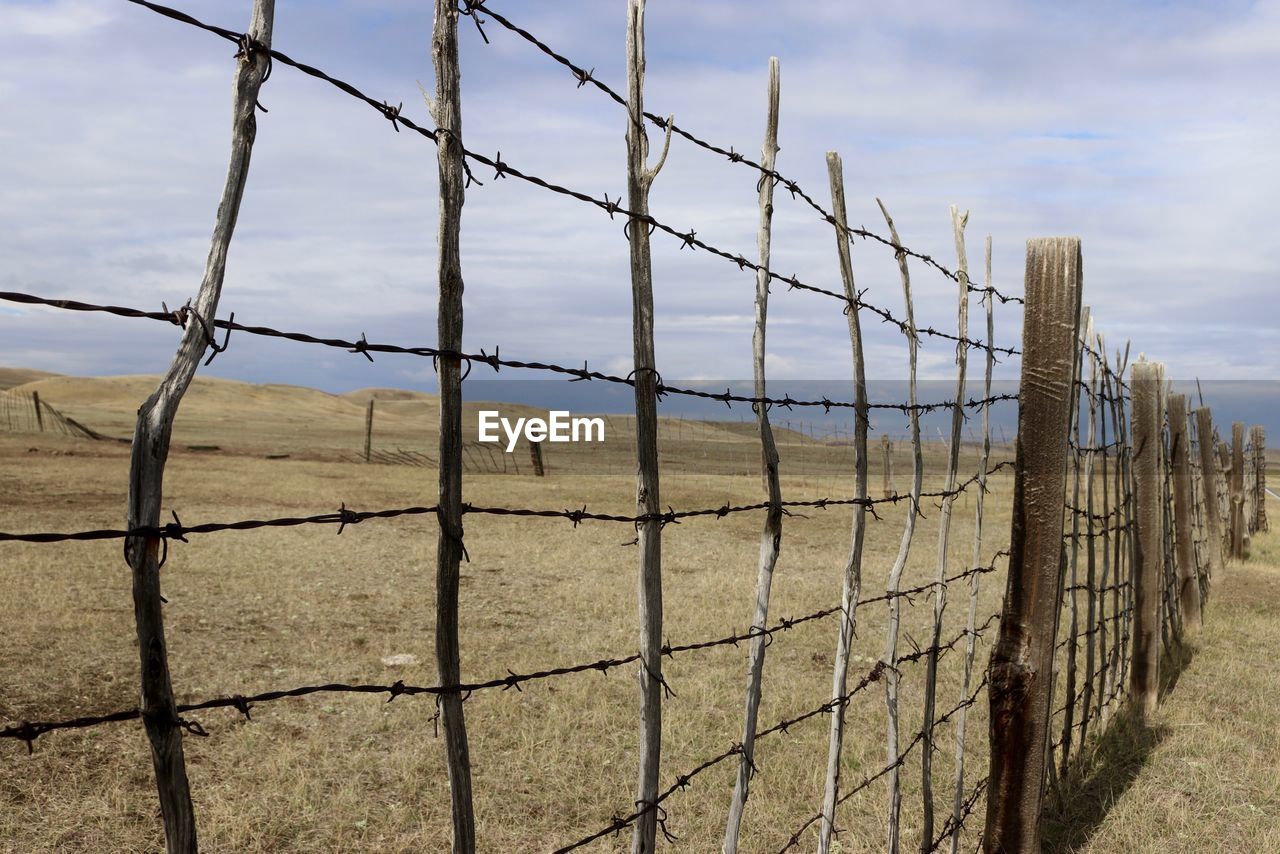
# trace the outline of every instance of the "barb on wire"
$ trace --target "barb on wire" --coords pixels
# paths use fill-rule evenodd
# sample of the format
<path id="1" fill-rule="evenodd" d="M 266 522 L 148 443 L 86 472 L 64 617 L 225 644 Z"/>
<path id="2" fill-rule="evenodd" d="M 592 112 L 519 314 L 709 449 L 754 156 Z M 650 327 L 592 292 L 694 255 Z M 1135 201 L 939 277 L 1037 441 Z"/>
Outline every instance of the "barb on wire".
<path id="1" fill-rule="evenodd" d="M 73 532 L 0 533 L 0 542 L 51 543 L 69 541 L 90 541 L 143 537 L 185 541 L 187 535 L 277 527 L 293 527 L 310 524 L 339 525 L 339 534 L 344 528 L 370 519 L 385 519 L 405 516 L 438 514 L 438 506 L 420 506 L 359 512 L 348 509 L 344 504 L 339 511 L 308 516 L 183 525 L 174 514 L 175 522 L 160 526 L 144 526 L 128 529 L 101 529 Z M 895 504 L 910 498 L 909 494 L 895 494 L 880 498 L 816 499 L 720 506 L 679 511 L 669 508 L 667 512 L 635 515 L 626 515 L 591 512 L 586 509 L 545 509 L 478 506 L 466 502 L 462 506 L 462 513 L 499 516 L 568 519 L 575 527 L 585 520 L 626 523 L 635 525 L 656 522 L 662 525 L 675 524 L 684 519 L 700 517 L 723 518 L 731 514 L 779 508 L 784 509 L 806 507 L 822 509 L 835 506 L 873 506 L 883 504 Z M 976 474 L 953 489 L 921 494 L 923 498 L 943 498 L 958 495 L 980 480 Z M 987 475 L 1013 465 L 1013 461 L 1005 461 L 991 468 Z"/>
<path id="2" fill-rule="evenodd" d="M 682 241 L 686 245 L 703 250 L 751 271 L 764 274 L 769 280 L 785 284 L 790 288 L 821 294 L 878 315 L 883 321 L 896 326 L 905 334 L 921 334 L 953 341 L 975 349 L 1013 356 L 1022 351 L 951 334 L 934 328 L 914 328 L 884 309 L 856 298 L 852 300 L 843 293 L 802 282 L 795 276 L 785 277 L 747 259 L 740 253 L 732 253 L 696 238 L 693 233 L 680 230 L 658 220 L 651 215 L 631 211 L 614 202 L 557 184 L 490 157 L 467 149 L 461 146 L 468 183 L 475 180 L 465 160 L 470 160 L 544 189 L 598 207 L 611 216 L 618 212 L 627 217 L 627 228 L 633 222 L 642 223 L 651 230 L 659 230 Z M 275 60 L 332 85 L 349 95 L 368 104 L 382 116 L 391 119 L 396 130 L 405 127 L 438 144 L 440 134 L 452 132 L 444 128 L 428 129 L 417 124 L 384 101 L 377 100 L 348 83 L 273 49 L 269 55 Z M 243 34 L 201 22 L 184 12 L 144 0 L 127 0 L 177 21 L 198 27 L 239 44 Z M 882 240 L 869 232 L 857 235 Z M 787 183 L 789 191 L 794 183 Z"/>
<path id="3" fill-rule="evenodd" d="M 672 133 L 701 148 L 724 157 L 730 162 L 744 165 L 761 173 L 760 181 L 771 180 L 785 189 L 795 198 L 800 198 L 821 216 L 824 221 L 835 224 L 833 216 L 795 181 L 775 170 L 767 168 L 731 147 L 727 149 L 698 137 L 685 129 L 652 112 L 644 112 L 644 118 L 665 131 L 669 125 Z M 517 25 L 491 7 L 486 0 L 469 0 L 467 8 L 483 11 L 503 27 L 525 40 L 551 59 L 569 69 L 578 89 L 589 83 L 620 106 L 626 107 L 626 99 L 611 87 L 596 78 L 594 68 L 587 70 L 553 49 L 529 31 Z M 950 270 L 928 255 L 922 254 L 865 229 L 855 229 L 839 225 L 849 238 L 871 239 L 906 255 L 917 259 L 934 268 L 953 281 L 959 281 L 959 274 Z M 969 292 L 990 294 L 1003 303 L 1025 304 L 1023 298 L 1004 294 L 994 287 L 980 287 L 969 284 Z"/>
<path id="4" fill-rule="evenodd" d="M 341 349 L 373 361 L 372 353 L 387 353 L 429 358 L 455 358 L 467 363 L 487 365 L 497 372 L 503 367 L 549 372 L 571 377 L 570 381 L 598 381 L 634 386 L 634 375 L 620 376 L 591 370 L 586 363 L 580 368 L 542 362 L 501 358 L 496 346 L 493 353 L 466 353 L 429 347 L 414 347 L 369 342 L 363 332 L 357 340 L 318 337 L 310 334 L 235 323 L 233 313 L 230 320 L 213 320 L 213 327 L 227 330 L 228 339 L 232 330 L 253 335 Z M 787 395 L 780 398 L 736 394 L 730 389 L 718 392 L 668 385 L 660 380 L 656 387 L 659 396 L 670 394 L 722 402 L 731 408 L 734 403 L 792 408 L 857 409 L 856 402 L 825 398 L 818 400 L 795 399 Z M 77 300 L 51 298 L 22 292 L 0 291 L 0 300 L 22 304 L 39 305 L 71 311 L 99 312 L 132 319 L 146 319 L 177 324 L 180 315 L 185 319 L 184 310 L 152 312 L 129 307 L 96 304 Z M 872 403 L 867 405 L 868 410 L 917 411 L 923 413 L 956 408 L 977 409 L 1003 402 L 1017 402 L 1018 393 L 1003 393 L 984 398 L 958 402 L 952 400 L 920 404 Z M 220 349 L 209 335 L 206 340 L 218 353 L 226 349 L 225 343 Z"/>

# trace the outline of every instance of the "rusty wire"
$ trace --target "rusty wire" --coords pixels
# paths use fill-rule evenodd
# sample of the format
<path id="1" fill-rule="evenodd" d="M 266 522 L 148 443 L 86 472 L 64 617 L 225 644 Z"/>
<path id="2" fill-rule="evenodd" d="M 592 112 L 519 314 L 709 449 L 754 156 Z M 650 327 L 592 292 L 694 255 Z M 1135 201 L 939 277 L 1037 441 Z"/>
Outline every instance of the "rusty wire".
<path id="1" fill-rule="evenodd" d="M 227 330 L 228 339 L 219 347 L 209 330 L 205 329 L 206 343 L 218 353 L 226 351 L 231 331 L 341 349 L 372 361 L 372 353 L 400 354 L 434 359 L 457 358 L 468 365 L 481 364 L 499 372 L 502 367 L 548 372 L 570 377 L 570 381 L 595 381 L 634 386 L 635 376 L 617 376 L 589 369 L 586 363 L 580 368 L 549 363 L 501 358 L 499 346 L 492 352 L 467 353 L 424 346 L 415 347 L 369 342 L 363 333 L 358 340 L 319 337 L 301 332 L 282 331 L 269 327 L 235 323 L 233 313 L 230 320 L 212 320 L 212 328 Z M 81 312 L 100 312 L 126 318 L 155 320 L 185 327 L 190 317 L 200 318 L 186 306 L 177 310 L 148 311 L 124 306 L 104 305 L 75 300 L 50 298 L 21 292 L 0 291 L 0 300 Z M 833 409 L 858 409 L 856 402 L 825 398 L 816 400 L 734 394 L 730 388 L 722 393 L 665 384 L 659 375 L 656 391 L 659 397 L 669 394 L 721 402 L 731 408 L 733 403 L 789 409 L 822 407 L 827 413 Z M 891 410 L 907 414 L 913 411 L 924 413 L 955 408 L 977 409 L 1003 402 L 1017 402 L 1017 393 L 1005 393 L 966 401 L 942 401 L 922 404 L 868 403 L 867 410 Z"/>
<path id="2" fill-rule="evenodd" d="M 500 156 L 492 158 L 460 146 L 465 159 L 493 169 L 495 178 L 511 176 L 549 191 L 595 206 L 613 218 L 619 213 L 627 219 L 627 228 L 635 221 L 652 230 L 661 231 L 681 241 L 681 247 L 698 248 L 737 265 L 739 269 L 762 273 L 770 280 L 785 284 L 789 288 L 820 294 L 844 302 L 846 309 L 865 309 L 910 336 L 925 335 L 945 339 L 994 354 L 1019 355 L 1021 350 L 954 335 L 931 327 L 922 329 L 897 318 L 887 310 L 866 302 L 859 296 L 852 298 L 842 293 L 803 282 L 796 276 L 783 276 L 746 258 L 742 253 L 732 253 L 697 238 L 695 228 L 683 231 L 658 220 L 650 214 L 639 214 L 622 206 L 621 199 L 611 200 L 606 194 L 601 198 L 560 185 L 505 163 Z M 400 113 L 402 106 L 391 107 L 387 101 L 378 101 L 357 88 L 314 67 L 298 61 L 273 48 L 268 53 L 272 59 L 332 85 L 372 107 L 398 130 L 403 126 L 437 143 L 440 134 L 453 132 L 445 128 L 427 129 Z M 240 45 L 250 36 L 203 22 L 184 12 L 145 0 L 127 0 L 178 22 L 194 26 Z M 467 166 L 468 183 L 478 183 Z"/>

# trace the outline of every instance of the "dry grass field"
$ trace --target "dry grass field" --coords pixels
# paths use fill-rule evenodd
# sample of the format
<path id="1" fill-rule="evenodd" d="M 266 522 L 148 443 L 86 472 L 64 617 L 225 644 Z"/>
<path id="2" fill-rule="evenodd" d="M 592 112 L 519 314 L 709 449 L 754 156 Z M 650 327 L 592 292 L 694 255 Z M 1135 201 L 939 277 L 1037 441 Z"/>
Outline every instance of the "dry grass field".
<path id="1" fill-rule="evenodd" d="M 172 673 L 179 702 L 325 682 L 434 683 L 435 519 L 413 516 L 335 529 L 321 526 L 220 533 L 174 544 L 163 572 Z M 449 793 L 430 698 L 319 695 L 258 706 L 251 722 L 222 709 L 194 715 L 211 735 L 185 741 L 202 843 L 210 851 L 444 850 L 448 841 Z M 206 522 L 432 504 L 436 491 L 434 469 L 341 461 L 361 446 L 366 392 L 346 395 L 200 379 L 179 414 L 163 501 L 189 525 Z M 595 831 L 631 808 L 639 709 L 633 667 L 534 682 L 517 691 L 480 691 L 466 702 L 481 851 L 545 851 Z M 636 648 L 636 560 L 627 524 L 467 516 L 461 604 L 464 679 L 481 679 L 629 654 Z M 5 544 L 0 565 L 0 617 L 6 654 L 0 662 L 0 717 L 7 723 L 97 713 L 137 705 L 137 666 L 129 575 L 117 541 L 49 545 Z M 155 851 L 162 847 L 147 744 L 140 725 L 129 723 L 42 736 L 29 757 L 21 743 L 0 744 L 0 851 Z M 121 526 L 129 458 L 126 444 L 0 433 L 0 493 L 8 532 Z M 665 633 L 673 644 L 743 632 L 749 624 L 762 515 L 686 520 L 664 532 Z M 674 696 L 665 706 L 664 783 L 740 740 L 747 648 L 726 646 L 679 655 L 664 665 Z M 761 741 L 743 836 L 745 851 L 775 851 L 820 805 L 828 732 L 823 716 Z M 786 519 L 771 614 L 795 617 L 837 604 L 849 536 L 849 508 L 829 508 Z M 634 479 L 592 460 L 556 464 L 549 475 L 468 475 L 465 500 L 499 506 L 634 512 Z M 750 460 L 754 437 L 729 425 L 683 426 L 686 442 L 667 451 L 662 501 L 679 510 L 761 500 L 759 478 L 725 473 L 722 456 L 735 446 Z M 836 623 L 829 617 L 780 633 L 768 652 L 761 720 L 765 726 L 819 706 L 829 698 Z M 148 378 L 77 380 L 53 377 L 34 382 L 42 398 L 101 432 L 128 436 L 134 409 L 153 385 Z M 725 761 L 667 802 L 668 828 L 687 851 L 717 851 L 735 768 Z M 784 498 L 848 497 L 853 487 L 849 452 L 794 435 L 782 438 Z M 850 704 L 844 775 L 851 784 L 885 765 L 885 690 L 875 684 Z M 428 448 L 435 442 L 432 399 L 381 392 L 382 441 Z M 879 782 L 841 807 L 841 852 L 882 850 L 887 792 Z M 884 506 L 869 532 L 863 567 L 863 598 L 883 592 L 907 508 Z M 879 602 L 859 611 L 852 676 L 868 672 L 883 651 L 887 607 Z M 937 574 L 938 512 L 927 505 L 903 585 L 925 584 Z M 1007 545 L 1011 477 L 993 476 L 982 562 Z M 949 571 L 971 566 L 973 491 L 956 500 Z M 906 664 L 902 692 L 904 745 L 921 726 L 924 664 Z M 902 653 L 928 643 L 932 599 L 924 595 L 903 609 Z M 919 846 L 919 752 L 904 770 L 904 844 Z M 985 776 L 986 700 L 970 712 L 969 781 Z M 938 710 L 959 703 L 963 653 L 942 656 Z M 998 611 L 1004 575 L 981 575 L 979 622 Z M 955 746 L 952 724 L 939 727 L 936 780 L 951 779 Z M 963 631 L 968 589 L 951 590 L 944 641 Z M 609 436 L 603 453 L 624 472 L 631 442 L 624 425 Z M 925 490 L 941 489 L 941 449 L 929 449 Z M 938 827 L 950 812 L 951 788 L 937 786 Z M 418 664 L 387 668 L 381 659 L 406 652 Z M 979 668 L 989 655 L 994 628 L 977 643 Z M 905 492 L 910 462 L 899 454 L 897 486 Z M 596 843 L 598 850 L 625 850 L 626 835 Z M 976 469 L 976 450 L 965 448 L 961 477 Z M 872 493 L 879 493 L 879 471 L 872 458 Z M 217 453 L 186 450 L 214 443 Z"/>

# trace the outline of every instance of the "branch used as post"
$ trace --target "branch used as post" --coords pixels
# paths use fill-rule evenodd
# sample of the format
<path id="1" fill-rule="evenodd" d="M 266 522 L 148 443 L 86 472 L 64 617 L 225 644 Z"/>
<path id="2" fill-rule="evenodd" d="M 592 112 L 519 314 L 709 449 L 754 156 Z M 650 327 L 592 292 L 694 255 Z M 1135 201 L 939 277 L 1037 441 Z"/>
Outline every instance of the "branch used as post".
<path id="1" fill-rule="evenodd" d="M 882 435 L 881 441 L 883 458 L 882 469 L 882 497 L 887 500 L 894 494 L 893 481 L 893 443 L 887 433 Z"/>
<path id="2" fill-rule="evenodd" d="M 445 353 L 462 351 L 464 286 L 460 256 L 461 215 L 465 197 L 460 80 L 457 33 L 458 4 L 452 0 L 436 0 L 431 52 L 436 76 L 436 97 L 431 106 L 438 133 L 439 218 L 438 233 L 438 347 Z M 461 683 L 459 613 L 460 564 L 465 554 L 462 503 L 463 476 L 462 367 L 460 358 L 442 354 L 438 360 L 439 394 L 438 537 L 437 541 L 436 662 L 439 682 L 446 685 Z M 451 798 L 454 854 L 468 854 L 476 850 L 470 761 L 462 694 L 448 693 L 439 697 Z"/>
<path id="3" fill-rule="evenodd" d="M 1173 394 L 1168 397 L 1168 415 L 1173 476 L 1174 522 L 1173 526 L 1179 598 L 1184 630 L 1196 633 L 1201 627 L 1201 603 L 1199 577 L 1194 551 L 1193 532 L 1193 490 L 1189 451 L 1189 432 L 1187 428 L 1187 400 L 1185 395 Z"/>
<path id="4" fill-rule="evenodd" d="M 181 312 L 187 321 L 179 349 L 155 392 L 140 406 L 132 445 L 127 520 L 130 528 L 159 526 L 164 474 L 175 416 L 209 343 L 224 279 L 227 256 L 246 185 L 256 130 L 256 101 L 268 65 L 274 15 L 274 0 L 255 0 L 248 34 L 237 57 L 234 85 L 231 155 L 202 281 L 193 305 Z M 125 555 L 133 575 L 133 599 L 141 668 L 141 713 L 150 744 L 168 852 L 196 852 L 197 834 L 182 745 L 182 723 L 177 712 L 171 682 L 164 631 L 160 582 L 161 540 L 158 536 L 136 536 L 126 539 Z"/>
<path id="5" fill-rule="evenodd" d="M 1161 410 L 1163 375 L 1163 365 L 1139 359 L 1131 369 L 1134 487 L 1136 508 L 1137 560 L 1133 570 L 1134 596 L 1134 624 L 1130 688 L 1134 710 L 1140 719 L 1146 719 L 1154 713 L 1158 699 L 1158 676 L 1161 633 L 1160 620 L 1161 575 L 1164 567 L 1162 442 L 1163 414 Z"/>
<path id="6" fill-rule="evenodd" d="M 1266 511 L 1266 499 L 1267 495 L 1266 482 L 1265 426 L 1255 424 L 1252 428 L 1252 442 L 1254 453 L 1255 516 L 1253 525 L 1255 531 L 1263 532 L 1269 529 Z"/>
<path id="7" fill-rule="evenodd" d="M 1008 577 L 998 639 L 990 660 L 990 776 L 983 846 L 988 853 L 1040 850 L 1039 824 L 1051 714 L 1049 704 L 1057 623 L 1068 439 L 1071 415 L 1082 289 L 1082 264 L 1079 238 L 1044 238 L 1027 241 L 1022 370 Z"/>
<path id="8" fill-rule="evenodd" d="M 978 467 L 972 562 L 973 569 L 981 565 L 984 512 L 991 444 L 990 415 L 992 378 L 995 361 L 995 351 L 989 347 L 986 351 L 983 399 L 988 401 L 982 405 L 982 448 Z M 955 780 L 950 847 L 951 854 L 958 854 L 964 815 L 965 796 L 964 787 L 966 760 L 965 754 L 968 706 L 963 705 L 956 720 Z M 975 572 L 969 579 L 969 598 L 966 628 L 965 656 L 961 690 L 962 698 L 970 695 L 977 640 L 976 627 L 980 574 Z M 985 291 L 982 299 L 986 316 L 986 341 L 994 342 L 994 329 L 992 265 L 992 238 L 989 234 L 986 239 L 985 258 Z"/>
<path id="9" fill-rule="evenodd" d="M 755 767 L 754 742 L 762 690 L 763 668 L 769 638 L 762 633 L 767 624 L 772 580 L 779 553 L 782 531 L 782 501 L 779 474 L 779 456 L 769 420 L 767 406 L 759 404 L 755 407 L 761 446 L 762 479 L 769 507 L 761 533 L 752 627 L 761 633 L 753 637 L 750 650 L 741 757 L 727 820 L 723 849 L 726 854 L 736 852 L 741 821 Z M 759 268 L 757 272 L 753 344 L 754 395 L 761 398 L 766 397 L 766 337 L 774 182 L 766 176 L 759 184 L 759 223 L 758 232 Z M 769 65 L 767 121 L 760 165 L 767 171 L 773 171 L 777 150 L 780 91 L 779 64 L 776 57 L 771 57 Z"/>
<path id="10" fill-rule="evenodd" d="M 372 447 L 372 432 L 375 400 L 372 397 L 368 402 L 366 416 L 366 431 L 364 447 L 364 460 L 367 464 L 370 462 Z"/>
<path id="11" fill-rule="evenodd" d="M 856 610 L 861 590 L 861 570 L 866 518 L 866 504 L 855 504 L 852 513 L 850 548 L 843 572 L 840 622 L 833 671 L 832 694 L 833 709 L 830 732 L 827 768 L 821 822 L 819 829 L 819 852 L 827 854 L 834 826 L 834 816 L 840 781 L 840 765 L 847 710 L 846 696 L 849 658 L 856 627 Z M 842 161 L 837 152 L 827 152 L 827 162 L 833 209 L 837 256 L 847 305 L 845 311 L 850 339 L 853 365 L 855 417 L 854 445 L 855 457 L 855 499 L 865 501 L 868 496 L 868 461 L 867 457 L 868 405 L 865 372 L 865 359 L 849 241 Z"/>
<path id="12" fill-rule="evenodd" d="M 659 486 L 657 410 L 657 372 L 654 345 L 652 271 L 648 195 L 653 182 L 666 159 L 673 121 L 668 118 L 663 151 L 654 167 L 647 166 L 649 149 L 643 110 L 643 87 L 645 68 L 644 0 L 628 0 L 627 41 L 628 121 L 626 137 L 628 161 L 628 200 L 632 216 L 627 227 L 630 249 L 633 319 L 633 354 L 637 460 L 637 512 L 648 518 L 638 526 L 641 719 L 636 803 L 643 812 L 636 823 L 632 844 L 633 854 L 653 854 L 658 818 L 657 798 L 661 753 L 663 681 L 661 652 L 663 612 L 661 562 L 661 504 Z"/>
<path id="13" fill-rule="evenodd" d="M 934 736 L 938 661 L 947 596 L 950 527 L 955 495 L 948 494 L 943 498 L 939 522 L 938 553 L 938 566 L 934 589 L 933 625 L 926 659 L 921 748 L 922 790 L 921 844 L 923 854 L 929 854 L 933 840 L 934 808 L 932 764 L 935 750 Z M 961 213 L 953 204 L 950 210 L 957 256 L 958 308 L 957 335 L 959 339 L 955 349 L 956 377 L 955 398 L 948 441 L 948 461 L 943 492 L 950 493 L 955 489 L 965 414 L 963 408 L 968 352 L 969 282 L 967 252 L 964 233 L 968 219 L 968 212 Z"/>
<path id="14" fill-rule="evenodd" d="M 904 294 L 905 312 L 905 331 L 907 336 L 909 369 L 908 398 L 913 460 L 913 471 L 906 518 L 898 553 L 890 570 L 886 591 L 888 598 L 888 620 L 885 652 L 882 660 L 886 666 L 884 679 L 887 716 L 887 749 L 889 793 L 888 833 L 886 851 L 890 854 L 897 854 L 900 843 L 900 819 L 902 795 L 898 700 L 900 679 L 897 654 L 901 615 L 900 593 L 902 576 L 908 560 L 920 507 L 923 475 L 923 460 L 919 412 L 917 405 L 917 374 L 919 337 L 914 321 L 914 307 L 906 253 L 899 249 L 896 254 Z M 883 202 L 877 199 L 894 245 L 902 246 L 895 224 Z"/>

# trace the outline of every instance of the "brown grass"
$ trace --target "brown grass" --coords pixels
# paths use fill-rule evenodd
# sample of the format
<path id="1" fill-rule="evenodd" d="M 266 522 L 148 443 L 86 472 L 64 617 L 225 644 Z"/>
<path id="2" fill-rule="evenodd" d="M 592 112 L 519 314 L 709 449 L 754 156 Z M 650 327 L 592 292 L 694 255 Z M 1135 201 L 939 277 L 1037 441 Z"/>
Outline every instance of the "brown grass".
<path id="1" fill-rule="evenodd" d="M 217 534 L 174 545 L 164 572 L 172 671 L 180 701 L 330 681 L 433 683 L 435 520 L 412 518 L 350 526 L 341 537 L 322 527 Z M 250 724 L 223 710 L 196 715 L 212 736 L 185 740 L 202 841 L 208 851 L 442 850 L 448 840 L 448 789 L 429 699 L 324 695 L 261 706 Z M 332 449 L 358 449 L 364 401 L 278 387 L 247 399 L 215 380 L 183 405 L 164 501 L 190 523 L 322 512 L 431 504 L 435 494 L 435 470 L 335 462 Z M 596 830 L 632 805 L 637 717 L 634 668 L 541 681 L 517 691 L 478 693 L 466 703 L 474 766 L 480 848 L 487 851 L 545 850 Z M 621 545 L 633 535 L 626 525 L 471 516 L 467 519 L 462 608 L 463 676 L 483 678 L 630 653 L 636 645 L 635 552 Z M 8 723 L 133 707 L 137 692 L 129 577 L 117 543 L 6 544 L 0 610 L 7 654 L 0 665 L 0 717 Z M 20 744 L 0 744 L 0 849 L 11 851 L 151 851 L 161 847 L 147 746 L 140 726 L 123 724 L 43 736 L 31 757 Z M 21 531 L 118 527 L 124 516 L 127 446 L 0 435 L 0 493 L 6 496 L 3 529 Z M 744 514 L 671 526 L 664 536 L 666 634 L 674 644 L 744 631 L 750 617 L 761 517 Z M 666 705 L 663 781 L 739 741 L 746 650 L 725 646 L 669 660 L 665 673 L 677 696 Z M 822 717 L 761 742 L 744 829 L 744 851 L 773 851 L 818 808 L 825 760 L 828 721 Z M 772 614 L 796 617 L 837 603 L 850 514 L 835 508 L 785 520 Z M 500 505 L 632 512 L 634 478 L 599 473 L 594 463 L 555 469 L 553 477 L 469 476 L 466 500 Z M 765 725 L 816 707 L 828 698 L 836 624 L 826 619 L 780 634 L 768 653 L 761 719 Z M 691 852 L 717 850 L 734 772 L 727 761 L 668 802 L 669 828 Z M 848 496 L 853 487 L 847 452 L 796 439 L 783 449 L 784 497 Z M 722 474 L 708 463 L 667 469 L 663 499 L 678 509 L 760 500 L 759 478 Z M 850 705 L 845 780 L 854 782 L 885 764 L 883 688 L 874 686 Z M 129 379 L 112 392 L 40 392 L 74 417 L 123 434 L 148 381 Z M 842 852 L 882 849 L 887 795 L 881 782 L 841 807 Z M 864 597 L 882 592 L 906 508 L 890 506 L 870 529 L 864 566 Z M 884 647 L 885 606 L 860 610 L 853 674 L 868 671 Z M 927 510 L 903 586 L 925 583 L 936 573 L 937 512 Z M 1008 541 L 1009 477 L 998 475 L 989 498 L 984 562 Z M 958 499 L 951 541 L 952 572 L 971 563 L 972 495 Z M 935 759 L 939 828 L 950 811 L 953 740 L 944 725 Z M 923 665 L 905 665 L 903 743 L 920 727 Z M 985 775 L 986 706 L 980 701 L 969 719 L 969 781 Z M 905 770 L 904 842 L 918 846 L 919 753 Z M 430 398 L 402 401 L 404 437 L 428 447 Z M 740 447 L 751 460 L 751 435 L 711 424 L 687 449 Z M 939 710 L 959 701 L 960 653 L 942 658 Z M 932 608 L 925 597 L 904 611 L 903 632 L 926 644 Z M 998 610 L 1003 577 L 983 575 L 979 621 Z M 952 589 L 944 639 L 962 629 L 967 590 Z M 1205 642 L 1227 626 L 1229 582 L 1209 613 Z M 625 462 L 631 442 L 620 429 L 607 458 Z M 182 448 L 207 438 L 233 453 L 197 454 Z M 420 665 L 390 670 L 381 657 L 414 653 Z M 933 450 L 926 490 L 941 484 Z M 597 843 L 596 849 L 624 849 L 626 836 Z M 288 460 L 262 459 L 284 447 L 298 452 Z M 989 654 L 990 632 L 977 648 L 980 667 Z M 898 488 L 905 488 L 908 463 L 899 457 Z M 961 472 L 971 474 L 977 459 L 968 448 Z"/>

